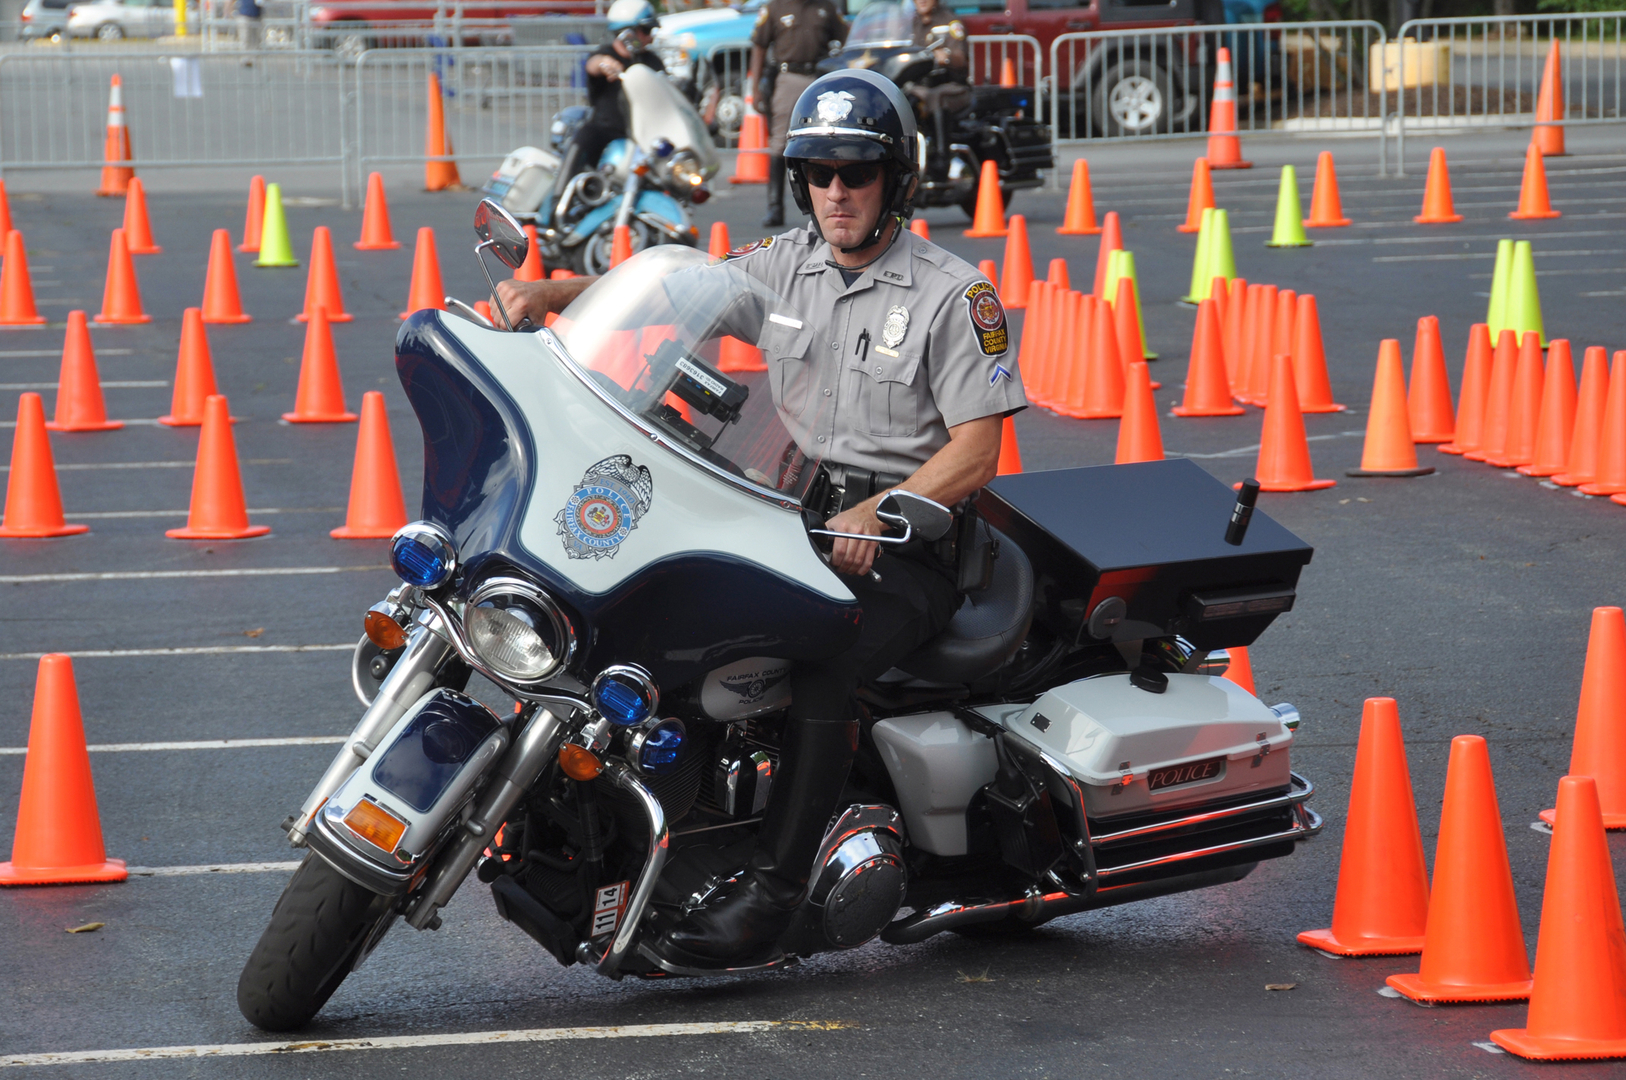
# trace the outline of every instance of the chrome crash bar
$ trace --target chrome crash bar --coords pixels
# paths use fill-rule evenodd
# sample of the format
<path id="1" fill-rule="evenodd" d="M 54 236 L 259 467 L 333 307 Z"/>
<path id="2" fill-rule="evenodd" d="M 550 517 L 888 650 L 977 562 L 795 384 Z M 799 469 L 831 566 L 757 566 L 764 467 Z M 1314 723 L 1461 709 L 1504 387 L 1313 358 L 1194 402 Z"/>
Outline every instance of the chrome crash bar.
<path id="1" fill-rule="evenodd" d="M 669 848 L 669 833 L 665 813 L 659 801 L 636 777 L 628 766 L 618 761 L 610 761 L 606 766 L 603 775 L 636 799 L 644 811 L 648 824 L 648 853 L 623 916 L 612 940 L 601 956 L 595 954 L 590 941 L 583 941 L 578 947 L 578 961 L 595 966 L 598 974 L 615 978 L 621 965 L 636 939 L 654 889 L 663 871 Z"/>
<path id="2" fill-rule="evenodd" d="M 1091 833 L 1092 845 L 1098 849 L 1104 845 L 1138 839 L 1191 826 L 1209 824 L 1227 818 L 1291 805 L 1298 806 L 1310 799 L 1314 792 L 1314 786 L 1308 779 L 1296 773 L 1290 773 L 1290 789 L 1286 794 L 1235 806 L 1200 812 L 1179 818 L 1109 833 Z"/>

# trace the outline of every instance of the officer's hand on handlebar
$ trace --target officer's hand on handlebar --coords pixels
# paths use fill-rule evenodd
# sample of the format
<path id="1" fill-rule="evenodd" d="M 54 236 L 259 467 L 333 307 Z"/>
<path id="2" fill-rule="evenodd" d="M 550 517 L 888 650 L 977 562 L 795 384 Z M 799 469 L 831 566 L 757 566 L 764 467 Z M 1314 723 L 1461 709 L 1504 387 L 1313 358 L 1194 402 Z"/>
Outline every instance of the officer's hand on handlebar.
<path id="1" fill-rule="evenodd" d="M 871 571 L 879 546 L 876 542 L 837 537 L 833 541 L 830 564 L 840 574 L 863 575 Z M 833 532 L 860 533 L 866 535 L 881 535 L 886 527 L 876 516 L 874 510 L 875 499 L 867 501 L 829 519 L 825 527 Z"/>
<path id="2" fill-rule="evenodd" d="M 498 329 L 518 330 L 526 320 L 537 326 L 541 326 L 546 313 L 563 309 L 573 297 L 564 298 L 553 295 L 562 291 L 556 287 L 560 283 L 549 280 L 526 282 L 511 279 L 498 282 L 495 295 L 500 304 L 492 304 L 492 315 Z M 501 312 L 506 312 L 511 324 L 503 327 Z"/>

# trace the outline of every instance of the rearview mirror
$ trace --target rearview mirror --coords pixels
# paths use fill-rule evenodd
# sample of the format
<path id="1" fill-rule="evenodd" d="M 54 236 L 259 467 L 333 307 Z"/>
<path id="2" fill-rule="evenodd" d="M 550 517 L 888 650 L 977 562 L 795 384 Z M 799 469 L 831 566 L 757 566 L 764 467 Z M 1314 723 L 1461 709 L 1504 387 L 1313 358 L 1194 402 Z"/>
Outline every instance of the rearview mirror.
<path id="1" fill-rule="evenodd" d="M 474 229 L 481 242 L 481 247 L 491 249 L 503 263 L 512 269 L 519 269 L 523 264 L 528 253 L 529 241 L 520 223 L 506 209 L 487 197 L 478 204 L 474 219 Z"/>
<path id="2" fill-rule="evenodd" d="M 915 534 L 927 541 L 937 541 L 947 535 L 955 522 L 952 511 L 933 500 L 901 489 L 886 493 L 877 506 L 876 516 L 881 520 L 893 525 L 912 528 Z"/>

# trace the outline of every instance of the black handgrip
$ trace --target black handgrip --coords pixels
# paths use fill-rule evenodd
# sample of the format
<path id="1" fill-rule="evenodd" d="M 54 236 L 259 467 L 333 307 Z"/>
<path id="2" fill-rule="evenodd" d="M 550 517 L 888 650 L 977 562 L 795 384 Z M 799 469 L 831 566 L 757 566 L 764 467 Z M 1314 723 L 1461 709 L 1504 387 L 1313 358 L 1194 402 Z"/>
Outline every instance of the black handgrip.
<path id="1" fill-rule="evenodd" d="M 1254 509 L 1260 489 L 1260 482 L 1253 478 L 1246 478 L 1242 484 L 1225 535 L 1225 542 L 1234 546 L 1239 546 L 1243 543 Z"/>

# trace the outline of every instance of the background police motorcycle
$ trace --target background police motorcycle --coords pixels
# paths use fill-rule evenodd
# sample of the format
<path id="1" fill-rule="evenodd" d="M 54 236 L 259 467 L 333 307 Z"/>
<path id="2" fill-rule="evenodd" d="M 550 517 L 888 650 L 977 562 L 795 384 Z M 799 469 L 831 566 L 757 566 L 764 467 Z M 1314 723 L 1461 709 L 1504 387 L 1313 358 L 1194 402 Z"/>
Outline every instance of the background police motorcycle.
<path id="1" fill-rule="evenodd" d="M 634 252 L 666 242 L 695 246 L 699 235 L 689 208 L 705 202 L 711 194 L 707 183 L 720 169 L 720 157 L 698 113 L 665 76 L 639 65 L 630 65 L 620 76 L 631 138 L 612 141 L 595 166 L 575 175 L 555 198 L 548 226 L 538 229 L 544 263 L 588 276 L 608 271 L 615 225 L 629 225 Z M 512 151 L 482 190 L 498 199 L 517 219 L 539 223 L 543 201 L 549 197 L 562 157 L 589 110 L 576 105 L 553 116 L 548 150 L 527 146 Z"/>
<path id="2" fill-rule="evenodd" d="M 423 518 L 395 536 L 390 558 L 403 583 L 367 613 L 351 670 L 365 713 L 301 808 L 283 823 L 294 845 L 309 848 L 240 975 L 238 1005 L 257 1027 L 286 1031 L 306 1023 L 397 922 L 428 930 L 473 869 L 501 914 L 565 965 L 584 963 L 607 977 L 717 974 L 664 961 L 649 946 L 744 864 L 775 778 L 790 666 L 846 647 L 862 614 L 815 544 L 827 480 L 809 431 L 787 430 L 774 399 L 808 393 L 789 370 L 809 346 L 813 327 L 785 301 L 732 263 L 671 244 L 640 253 L 583 293 L 548 330 L 513 335 L 440 310 L 417 312 L 398 332 L 397 368 L 426 440 Z M 1238 880 L 1321 827 L 1289 758 L 1299 715 L 1220 678 L 1225 646 L 1251 643 L 1291 601 L 1310 548 L 1265 515 L 1233 514 L 1233 493 L 1187 460 L 999 477 L 968 518 L 902 492 L 881 503 L 892 545 L 960 543 L 985 554 L 962 608 L 944 633 L 864 690 L 861 748 L 794 924 L 756 968 L 872 941 L 913 944 L 942 931 L 1017 933 L 1071 912 Z M 770 357 L 771 372 L 734 379 L 714 363 L 723 334 L 750 340 Z M 526 254 L 519 225 L 483 202 L 476 229 L 509 267 Z"/>
<path id="3" fill-rule="evenodd" d="M 917 207 L 960 206 L 968 216 L 973 216 L 982 161 L 992 160 L 998 166 L 1002 196 L 1008 208 L 1012 192 L 1042 186 L 1041 171 L 1054 167 L 1049 128 L 1039 122 L 1038 96 L 1032 87 L 971 86 L 969 105 L 944 116 L 944 135 L 939 135 L 935 115 L 913 96 L 917 125 L 927 145 L 920 165 L 921 185 L 914 202 Z M 951 33 L 964 34 L 957 23 L 931 27 L 933 38 L 921 47 L 914 44 L 914 5 L 884 0 L 868 4 L 853 22 L 845 49 L 819 66 L 820 73 L 847 68 L 870 69 L 899 85 L 934 86 L 951 78 L 948 70 L 937 65 L 934 55 Z"/>

